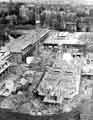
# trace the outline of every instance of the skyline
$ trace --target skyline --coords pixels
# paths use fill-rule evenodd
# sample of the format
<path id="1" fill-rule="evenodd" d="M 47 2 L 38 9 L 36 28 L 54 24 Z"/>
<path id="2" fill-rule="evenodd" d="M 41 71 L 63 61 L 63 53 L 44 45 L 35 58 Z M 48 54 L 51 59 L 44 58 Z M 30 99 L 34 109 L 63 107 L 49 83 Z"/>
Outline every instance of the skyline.
<path id="1" fill-rule="evenodd" d="M 77 0 L 79 1 L 75 0 L 11 0 L 14 2 L 22 2 L 20 1 L 25 2 L 33 2 L 37 3 L 35 2 L 43 3 L 47 2 L 48 3 L 55 3 L 56 4 L 60 2 L 62 5 L 62 3 L 69 4 L 73 4 L 71 3 L 76 4 L 82 4 L 91 5 L 92 4 L 93 6 L 93 0 Z M 9 0 L 0 0 L 0 2 L 9 2 Z"/>

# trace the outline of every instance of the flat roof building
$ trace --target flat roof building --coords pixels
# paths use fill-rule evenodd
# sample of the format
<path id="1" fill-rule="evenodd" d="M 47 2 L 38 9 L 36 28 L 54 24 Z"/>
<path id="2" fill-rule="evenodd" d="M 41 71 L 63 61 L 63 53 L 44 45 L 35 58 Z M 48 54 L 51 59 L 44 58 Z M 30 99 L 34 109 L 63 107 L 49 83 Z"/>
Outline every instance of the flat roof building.
<path id="1" fill-rule="evenodd" d="M 7 44 L 6 44 L 5 48 L 6 47 L 9 52 L 10 50 L 10 52 L 13 56 L 16 62 L 21 62 L 23 57 L 24 60 L 26 56 L 31 55 L 37 44 L 44 41 L 47 36 L 48 36 L 49 30 L 45 29 L 39 29 L 37 30 L 29 30 L 28 32 L 26 31 L 23 32 L 22 36 L 16 39 L 12 40 Z"/>

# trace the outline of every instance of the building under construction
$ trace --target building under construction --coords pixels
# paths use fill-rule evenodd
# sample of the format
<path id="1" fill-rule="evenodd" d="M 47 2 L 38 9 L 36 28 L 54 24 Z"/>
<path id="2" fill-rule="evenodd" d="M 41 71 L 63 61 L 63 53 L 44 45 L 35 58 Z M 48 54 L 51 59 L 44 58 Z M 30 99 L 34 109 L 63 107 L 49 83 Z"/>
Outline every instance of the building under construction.
<path id="1" fill-rule="evenodd" d="M 66 115 L 65 114 L 71 115 L 71 110 L 74 116 L 69 116 L 76 120 L 80 119 L 79 112 L 83 113 L 79 109 L 81 106 L 83 100 L 87 101 L 91 99 L 92 95 L 92 86 L 91 88 L 92 83 L 91 78 L 92 80 L 92 53 L 90 50 L 90 44 L 92 45 L 91 41 L 92 37 L 92 33 L 84 33 L 86 32 L 81 33 L 75 32 L 76 33 L 63 32 L 53 31 L 44 29 L 37 30 L 37 31 L 33 30 L 21 32 L 22 36 L 15 39 L 11 39 L 10 43 L 7 43 L 5 47 L 2 47 L 1 54 L 1 61 L 3 61 L 1 67 L 1 71 L 0 96 L 4 97 L 0 104 L 0 107 L 6 110 L 7 109 L 12 110 L 18 113 L 21 118 L 21 113 L 29 114 L 31 117 L 33 114 L 33 120 L 37 115 L 37 119 L 44 117 L 46 120 L 50 113 L 50 119 L 56 116 L 59 120 L 61 115 Z M 77 118 L 73 118 L 76 114 Z M 6 60 L 8 62 L 3 62 Z M 76 112 L 77 113 L 73 113 L 73 111 Z M 65 119 L 70 119 L 66 117 Z M 3 113 L 2 109 L 1 110 Z M 7 110 L 6 113 L 7 115 Z"/>
<path id="2" fill-rule="evenodd" d="M 77 15 L 77 11 L 68 9 L 69 8 L 58 9 L 52 5 L 51 9 L 42 8 L 46 6 L 41 5 L 38 0 L 38 5 L 35 3 L 28 4 L 26 3 L 22 3 L 18 6 L 16 6 L 14 2 L 10 0 L 7 5 L 6 14 L 0 17 L 0 23 L 5 20 L 6 26 L 9 21 L 9 25 L 7 26 L 8 30 L 4 31 L 4 35 L 6 35 L 8 39 L 4 44 L 0 46 L 0 120 L 6 120 L 6 118 L 10 120 L 37 120 L 83 120 L 89 120 L 93 118 L 92 112 L 93 84 L 93 53 L 92 44 L 93 34 L 92 32 L 88 32 L 87 27 L 88 23 L 84 21 L 89 15 L 83 16 Z M 12 5 L 16 8 L 18 7 L 18 11 L 14 10 Z M 78 23 L 79 31 L 77 33 L 77 21 Z M 35 25 L 33 28 L 32 21 L 34 21 Z M 58 27 L 66 28 L 64 29 L 58 29 Z M 4 7 L 6 6 L 0 5 Z M 8 9 L 9 11 L 7 15 Z M 69 18 L 71 15 L 71 19 Z"/>

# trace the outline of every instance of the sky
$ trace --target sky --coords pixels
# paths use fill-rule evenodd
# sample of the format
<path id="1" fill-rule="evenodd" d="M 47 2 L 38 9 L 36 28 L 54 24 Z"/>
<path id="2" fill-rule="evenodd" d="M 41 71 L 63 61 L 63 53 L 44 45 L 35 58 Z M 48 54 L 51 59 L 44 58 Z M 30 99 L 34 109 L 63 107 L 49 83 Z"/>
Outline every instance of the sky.
<path id="1" fill-rule="evenodd" d="M 79 3 L 80 5 L 80 3 L 85 4 L 91 4 L 89 5 L 93 4 L 93 0 L 16 0 L 12 0 L 15 1 L 27 1 L 25 2 L 29 1 L 27 2 L 36 1 L 45 2 L 45 1 L 53 3 L 53 2 L 57 3 L 57 2 L 58 1 L 59 4 L 59 2 L 63 3 L 61 2 L 64 1 L 67 3 L 73 3 L 71 2 L 75 3 Z M 5 1 L 6 2 L 10 0 L 0 0 L 0 2 Z"/>

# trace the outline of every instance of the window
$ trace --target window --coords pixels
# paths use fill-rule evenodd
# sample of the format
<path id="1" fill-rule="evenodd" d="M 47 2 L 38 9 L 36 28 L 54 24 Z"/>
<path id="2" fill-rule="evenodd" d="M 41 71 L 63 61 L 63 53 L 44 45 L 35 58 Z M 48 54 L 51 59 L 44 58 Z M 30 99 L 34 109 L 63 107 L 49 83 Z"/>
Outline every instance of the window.
<path id="1" fill-rule="evenodd" d="M 55 96 L 50 96 L 50 99 L 57 101 L 57 96 L 53 95 Z"/>

